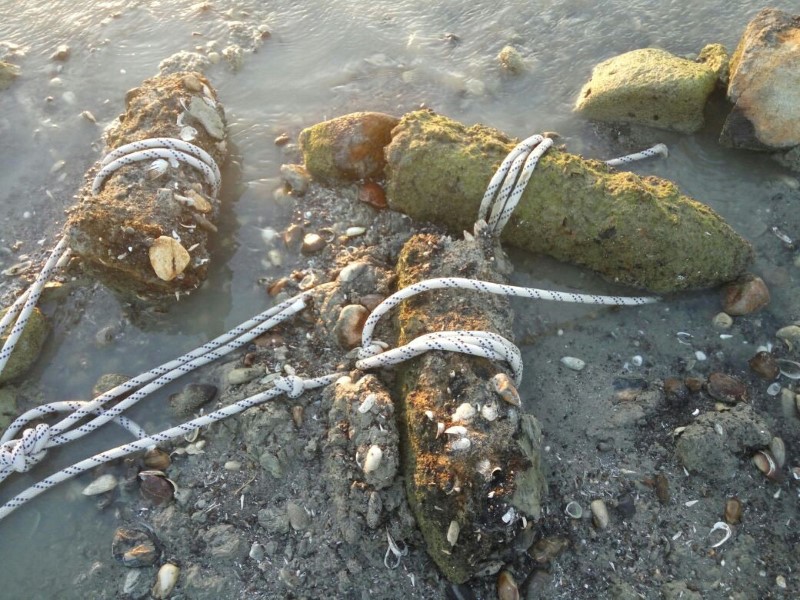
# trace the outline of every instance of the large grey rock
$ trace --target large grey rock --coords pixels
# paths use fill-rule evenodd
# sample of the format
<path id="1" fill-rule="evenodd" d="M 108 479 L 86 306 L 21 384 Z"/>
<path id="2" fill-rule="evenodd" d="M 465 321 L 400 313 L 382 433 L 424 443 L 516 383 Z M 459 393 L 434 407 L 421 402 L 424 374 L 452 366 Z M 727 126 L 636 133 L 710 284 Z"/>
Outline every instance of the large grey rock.
<path id="1" fill-rule="evenodd" d="M 775 9 L 767 8 L 758 13 L 748 25 L 731 59 L 728 97 L 734 106 L 724 125 L 720 139 L 721 143 L 734 147 L 758 150 L 787 149 L 800 145 L 800 16 L 793 16 Z"/>
<path id="2" fill-rule="evenodd" d="M 729 411 L 719 412 L 709 412 L 701 415 L 681 433 L 676 445 L 676 452 L 679 459 L 690 472 L 696 473 L 712 481 L 729 480 L 735 476 L 740 462 L 739 456 L 747 454 L 755 449 L 767 447 L 772 437 L 764 421 L 757 415 L 749 404 L 741 403 Z"/>
<path id="3" fill-rule="evenodd" d="M 719 65 L 693 62 L 657 48 L 646 48 L 629 52 L 604 61 L 595 67 L 590 80 L 580 91 L 574 110 L 587 118 L 605 121 L 634 123 L 686 133 L 697 131 L 704 123 L 703 110 L 708 97 L 713 90 L 718 78 Z"/>

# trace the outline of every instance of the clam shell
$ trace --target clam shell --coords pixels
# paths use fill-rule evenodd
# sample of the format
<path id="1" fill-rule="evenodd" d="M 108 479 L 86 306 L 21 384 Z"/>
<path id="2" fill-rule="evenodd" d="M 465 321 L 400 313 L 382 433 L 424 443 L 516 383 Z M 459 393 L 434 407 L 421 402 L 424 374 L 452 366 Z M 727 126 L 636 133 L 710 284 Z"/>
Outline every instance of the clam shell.
<path id="1" fill-rule="evenodd" d="M 180 132 L 180 138 L 184 141 L 190 142 L 196 139 L 198 134 L 198 130 L 191 126 L 183 126 Z"/>
<path id="2" fill-rule="evenodd" d="M 359 413 L 363 414 L 368 412 L 375 405 L 377 398 L 377 394 L 371 393 L 366 396 L 357 409 Z"/>
<path id="3" fill-rule="evenodd" d="M 451 417 L 451 420 L 455 422 L 468 422 L 472 420 L 476 414 L 477 411 L 475 409 L 470 403 L 462 403 L 457 407 L 455 411 Z"/>
<path id="4" fill-rule="evenodd" d="M 190 262 L 190 255 L 186 250 L 178 241 L 171 237 L 167 236 L 161 236 L 154 241 L 149 250 L 149 257 L 151 265 L 157 277 L 165 281 L 171 281 L 184 271 Z"/>
<path id="5" fill-rule="evenodd" d="M 489 402 L 481 406 L 480 412 L 482 417 L 487 421 L 491 422 L 497 419 L 498 415 L 498 405 L 494 402 Z"/>
<path id="6" fill-rule="evenodd" d="M 461 437 L 451 442 L 450 447 L 451 451 L 458 451 L 465 450 L 469 449 L 471 445 L 471 440 L 467 437 Z"/>
<path id="7" fill-rule="evenodd" d="M 753 462 L 759 470 L 769 478 L 775 478 L 778 472 L 778 466 L 772 454 L 768 451 L 758 451 L 753 457 Z"/>
<path id="8" fill-rule="evenodd" d="M 367 452 L 363 467 L 364 474 L 367 474 L 377 470 L 380 466 L 383 454 L 382 449 L 377 445 L 372 445 Z"/>
<path id="9" fill-rule="evenodd" d="M 502 570 L 498 576 L 497 583 L 497 596 L 498 600 L 519 600 L 520 596 L 518 587 L 511 573 L 506 570 Z"/>
<path id="10" fill-rule="evenodd" d="M 468 431 L 466 427 L 460 425 L 456 425 L 448 428 L 444 430 L 445 434 L 457 436 L 465 436 Z"/>
<path id="11" fill-rule="evenodd" d="M 800 379 L 800 363 L 786 359 L 777 359 L 777 362 L 780 369 L 780 373 L 784 376 L 790 379 Z"/>
<path id="12" fill-rule="evenodd" d="M 159 570 L 157 575 L 155 584 L 151 591 L 154 598 L 159 599 L 165 599 L 169 597 L 176 585 L 180 574 L 180 569 L 176 565 L 169 563 L 165 563 Z"/>
<path id="13" fill-rule="evenodd" d="M 460 526 L 456 520 L 452 520 L 449 525 L 446 537 L 451 546 L 455 546 L 457 542 L 459 536 L 460 530 Z"/>
<path id="14" fill-rule="evenodd" d="M 784 441 L 779 437 L 773 437 L 770 443 L 770 450 L 775 461 L 777 468 L 780 469 L 784 466 L 786 459 L 786 453 Z"/>
<path id="15" fill-rule="evenodd" d="M 492 385 L 495 392 L 506 402 L 515 406 L 521 406 L 521 400 L 515 385 L 509 376 L 504 373 L 497 373 L 492 379 Z"/>
<path id="16" fill-rule="evenodd" d="M 158 178 L 164 175 L 167 171 L 169 164 L 167 160 L 163 159 L 155 159 L 146 169 L 145 174 L 147 179 L 153 180 Z"/>
<path id="17" fill-rule="evenodd" d="M 565 508 L 565 514 L 573 519 L 580 519 L 582 516 L 582 509 L 579 503 L 575 501 L 570 501 Z"/>
<path id="18" fill-rule="evenodd" d="M 610 518 L 606 505 L 602 499 L 598 499 L 591 502 L 590 507 L 593 517 L 593 522 L 596 528 L 600 529 L 604 529 L 608 526 Z"/>
<path id="19" fill-rule="evenodd" d="M 112 490 L 117 486 L 118 482 L 117 478 L 111 474 L 106 474 L 97 478 L 82 490 L 82 494 L 88 496 L 103 494 Z"/>

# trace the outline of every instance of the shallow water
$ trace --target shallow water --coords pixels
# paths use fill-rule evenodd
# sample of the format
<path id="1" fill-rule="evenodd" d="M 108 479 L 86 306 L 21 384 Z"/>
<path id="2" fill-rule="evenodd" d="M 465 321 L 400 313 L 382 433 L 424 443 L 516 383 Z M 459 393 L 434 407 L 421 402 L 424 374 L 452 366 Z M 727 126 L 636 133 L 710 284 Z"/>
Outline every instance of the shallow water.
<path id="1" fill-rule="evenodd" d="M 220 234 L 218 258 L 206 288 L 172 310 L 168 326 L 126 325 L 116 298 L 99 288 L 84 291 L 83 313 L 59 316 L 47 350 L 34 376 L 47 400 L 86 397 L 98 374 L 123 370 L 131 375 L 178 355 L 265 308 L 266 296 L 256 280 L 280 273 L 265 264 L 261 227 L 283 228 L 289 213 L 272 199 L 284 157 L 272 140 L 283 131 L 295 136 L 304 126 L 354 110 L 378 110 L 398 114 L 424 105 L 464 122 L 482 122 L 522 138 L 539 130 L 559 131 L 570 150 L 601 158 L 618 153 L 570 113 L 574 98 L 595 63 L 622 52 L 645 46 L 663 47 L 677 54 L 694 54 L 706 43 L 721 42 L 732 51 L 747 21 L 761 8 L 753 3 L 667 1 L 453 2 L 331 0 L 323 2 L 212 2 L 208 11 L 193 2 L 0 0 L 0 40 L 20 45 L 23 55 L 10 59 L 23 68 L 20 79 L 0 96 L 0 247 L 23 241 L 21 252 L 36 252 L 38 239 L 53 243 L 85 172 L 100 155 L 102 127 L 121 111 L 124 92 L 157 72 L 159 62 L 174 53 L 217 41 L 220 48 L 238 41 L 235 22 L 266 25 L 272 34 L 236 73 L 223 61 L 206 71 L 225 105 L 236 153 L 225 192 L 231 208 Z M 787 323 L 799 313 L 791 285 L 797 276 L 790 253 L 766 229 L 776 224 L 794 238 L 799 230 L 796 214 L 779 196 L 787 189 L 783 171 L 763 157 L 721 149 L 716 143 L 713 113 L 707 130 L 693 136 L 664 135 L 671 152 L 669 160 L 639 164 L 634 170 L 673 179 L 689 194 L 709 204 L 755 244 L 759 255 L 756 269 L 789 269 L 789 283 L 775 289 L 771 315 Z M 72 502 L 81 485 L 71 481 L 0 523 L 0 573 L 5 597 L 32 597 L 63 586 L 105 556 L 114 522 L 85 501 Z M 520 279 L 544 286 L 607 286 L 595 278 L 520 257 Z M 693 296 L 672 305 L 670 314 L 659 313 L 673 328 L 713 309 L 717 296 Z M 495 56 L 507 43 L 518 47 L 529 65 L 528 75 L 511 79 L 500 72 Z M 113 431 L 88 441 L 90 449 L 60 452 L 39 475 L 120 440 Z M 570 310 L 554 306 L 519 311 L 554 325 L 575 318 Z M 149 429 L 158 428 L 165 417 L 159 409 L 141 408 L 137 413 Z M 48 57 L 65 42 L 73 53 L 60 72 Z M 99 347 L 94 334 L 110 324 L 118 334 L 110 347 Z M 3 499 L 33 480 L 19 476 L 4 488 Z M 97 127 L 77 115 L 86 109 L 96 115 Z M 783 0 L 769 4 L 791 11 L 797 3 Z M 3 255 L 2 269 L 14 262 L 15 256 Z M 60 159 L 66 162 L 61 170 L 50 172 Z M 527 350 L 528 360 L 535 360 L 536 348 Z"/>

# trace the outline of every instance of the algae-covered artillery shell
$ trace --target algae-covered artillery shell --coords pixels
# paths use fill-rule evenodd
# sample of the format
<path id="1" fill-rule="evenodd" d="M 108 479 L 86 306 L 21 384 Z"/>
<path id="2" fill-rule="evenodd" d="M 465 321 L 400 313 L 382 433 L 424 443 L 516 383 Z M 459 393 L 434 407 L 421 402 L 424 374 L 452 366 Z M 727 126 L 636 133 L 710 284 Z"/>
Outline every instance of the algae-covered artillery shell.
<path id="1" fill-rule="evenodd" d="M 501 239 L 517 247 L 590 268 L 615 281 L 658 292 L 703 288 L 729 281 L 742 274 L 752 259 L 752 248 L 710 208 L 682 194 L 672 182 L 653 177 L 643 177 L 613 169 L 598 161 L 586 160 L 552 147 L 541 159 Z M 490 178 L 515 143 L 497 130 L 480 125 L 470 127 L 426 110 L 406 114 L 392 133 L 392 141 L 386 149 L 387 196 L 390 207 L 416 219 L 441 224 L 456 232 L 473 229 L 480 202 Z"/>

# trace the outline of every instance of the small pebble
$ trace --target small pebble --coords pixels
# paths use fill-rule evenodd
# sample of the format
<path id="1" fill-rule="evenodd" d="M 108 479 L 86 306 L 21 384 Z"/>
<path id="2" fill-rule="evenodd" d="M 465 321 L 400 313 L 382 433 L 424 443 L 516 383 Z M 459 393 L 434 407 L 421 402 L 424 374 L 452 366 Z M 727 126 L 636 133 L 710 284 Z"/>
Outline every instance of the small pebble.
<path id="1" fill-rule="evenodd" d="M 319 235 L 315 233 L 309 233 L 304 236 L 302 244 L 301 251 L 304 254 L 311 254 L 319 251 L 325 247 L 326 243 L 324 239 Z"/>
<path id="2" fill-rule="evenodd" d="M 342 308 L 336 323 L 333 328 L 333 332 L 342 348 L 348 350 L 359 346 L 361 342 L 361 336 L 365 321 L 369 315 L 369 311 L 364 306 L 352 304 Z"/>
<path id="3" fill-rule="evenodd" d="M 51 60 L 56 61 L 66 61 L 69 57 L 71 53 L 71 50 L 69 46 L 64 44 L 58 46 L 56 50 L 50 57 Z"/>
<path id="4" fill-rule="evenodd" d="M 383 188 L 379 185 L 372 182 L 367 182 L 359 187 L 358 196 L 358 200 L 379 209 L 387 208 L 387 202 Z"/>
<path id="5" fill-rule="evenodd" d="M 307 529 L 311 523 L 311 517 L 305 508 L 294 502 L 291 501 L 287 503 L 287 513 L 291 527 L 296 531 Z"/>
<path id="6" fill-rule="evenodd" d="M 732 376 L 722 373 L 716 372 L 710 374 L 707 381 L 706 388 L 710 396 L 715 399 L 728 404 L 734 404 L 747 400 L 747 389 L 744 383 L 738 379 Z"/>
<path id="7" fill-rule="evenodd" d="M 749 275 L 739 281 L 726 286 L 723 292 L 723 311 L 732 316 L 737 316 L 750 314 L 762 308 L 768 304 L 770 300 L 770 296 L 769 291 L 764 281 L 759 277 Z"/>
<path id="8" fill-rule="evenodd" d="M 570 369 L 577 371 L 581 371 L 586 365 L 585 361 L 575 357 L 566 356 L 561 358 L 560 362 L 565 366 Z"/>
<path id="9" fill-rule="evenodd" d="M 601 499 L 597 499 L 591 502 L 590 507 L 593 517 L 593 522 L 596 528 L 601 529 L 605 529 L 609 523 L 609 514 L 605 502 Z"/>
<path id="10" fill-rule="evenodd" d="M 228 461 L 224 463 L 224 469 L 230 471 L 238 471 L 240 470 L 242 465 L 239 461 L 231 460 L 233 461 Z"/>
<path id="11" fill-rule="evenodd" d="M 726 330 L 730 328 L 733 324 L 733 318 L 725 312 L 719 312 L 713 317 L 712 321 L 712 325 L 715 329 L 720 330 Z"/>
<path id="12" fill-rule="evenodd" d="M 284 146 L 289 143 L 291 138 L 290 137 L 287 133 L 283 133 L 278 136 L 274 139 L 274 144 L 279 147 Z"/>
<path id="13" fill-rule="evenodd" d="M 777 361 L 771 352 L 761 351 L 752 357 L 748 362 L 751 369 L 760 377 L 769 381 L 776 379 L 780 374 L 780 367 Z"/>

